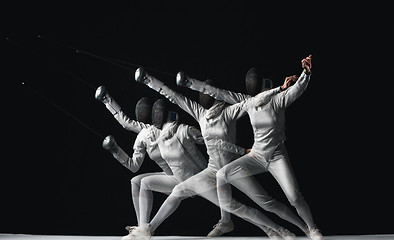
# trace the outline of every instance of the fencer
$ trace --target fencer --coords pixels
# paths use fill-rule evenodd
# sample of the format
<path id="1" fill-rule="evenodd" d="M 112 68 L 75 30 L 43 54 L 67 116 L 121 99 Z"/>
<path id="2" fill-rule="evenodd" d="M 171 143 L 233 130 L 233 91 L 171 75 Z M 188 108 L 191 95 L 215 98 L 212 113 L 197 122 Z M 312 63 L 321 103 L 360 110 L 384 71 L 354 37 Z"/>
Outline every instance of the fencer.
<path id="1" fill-rule="evenodd" d="M 173 175 L 172 171 L 166 162 L 162 157 L 158 146 L 156 142 L 157 137 L 160 135 L 161 130 L 153 125 L 147 123 L 151 122 L 152 100 L 145 97 L 140 99 L 136 104 L 135 111 L 136 120 L 131 119 L 124 113 L 119 105 L 109 94 L 104 86 L 101 86 L 96 89 L 95 98 L 104 103 L 106 107 L 118 122 L 127 130 L 138 133 L 133 146 L 133 154 L 130 158 L 127 153 L 121 148 L 117 144 L 113 136 L 107 136 L 103 142 L 103 148 L 110 151 L 117 160 L 124 166 L 134 173 L 137 172 L 143 163 L 146 153 L 148 154 L 149 158 L 155 162 L 163 170 L 162 172 L 144 173 L 136 176 L 131 179 L 131 184 L 132 200 L 136 215 L 138 224 L 140 224 L 140 192 L 143 178 L 145 189 L 149 179 L 144 179 L 149 176 L 171 176 Z"/>
<path id="2" fill-rule="evenodd" d="M 149 179 L 147 188 L 141 187 L 140 194 L 140 226 L 146 225 L 150 219 L 151 204 L 149 204 L 150 209 L 145 208 L 147 201 L 153 201 L 152 191 L 156 191 L 170 193 L 175 186 L 196 174 L 207 167 L 207 161 L 199 150 L 196 144 L 203 144 L 203 139 L 201 133 L 197 128 L 183 124 L 178 123 L 178 114 L 175 112 L 166 110 L 165 102 L 163 99 L 159 99 L 154 103 L 152 110 L 152 121 L 160 124 L 155 127 L 162 127 L 160 134 L 157 138 L 156 141 L 161 153 L 162 158 L 167 162 L 173 173 L 173 176 L 165 176 L 165 178 L 157 179 L 155 176 L 151 177 L 146 177 Z M 130 233 L 122 238 L 124 240 L 133 239 L 132 233 L 136 227 L 125 227 Z M 155 177 L 156 181 L 149 180 L 154 177 Z M 142 185 L 144 186 L 144 178 Z"/>
<path id="3" fill-rule="evenodd" d="M 138 136 L 134 145 L 134 149 L 133 158 L 128 157 L 121 148 L 119 148 L 112 137 L 107 137 L 103 143 L 104 148 L 112 152 L 115 158 L 131 171 L 136 172 L 143 161 L 146 149 L 147 149 L 149 154 L 153 148 L 158 155 L 151 155 L 155 159 L 160 159 L 160 166 L 168 166 L 166 170 L 167 174 L 150 173 L 142 174 L 133 178 L 132 183 L 133 201 L 138 218 L 138 224 L 143 225 L 149 222 L 149 217 L 152 209 L 153 201 L 152 191 L 169 194 L 176 185 L 205 168 L 207 162 L 201 153 L 195 145 L 195 143 L 203 144 L 203 140 L 200 131 L 194 127 L 178 123 L 178 115 L 174 112 L 168 112 L 164 99 L 159 99 L 153 104 L 152 111 L 152 124 L 147 124 L 132 120 L 125 115 L 118 105 L 109 95 L 104 88 L 99 88 L 96 93 L 96 98 L 104 102 L 106 106 L 120 123 L 127 129 L 134 130 L 138 125 L 142 128 Z M 150 109 L 139 101 L 136 108 L 136 114 L 137 118 L 146 115 L 150 116 Z M 130 231 L 135 227 L 126 226 L 126 229 Z M 134 191 L 137 189 L 136 184 L 139 188 L 139 192 Z M 145 129 L 147 134 L 143 134 Z M 127 235 L 124 239 L 128 239 Z"/>
<path id="4" fill-rule="evenodd" d="M 194 195 L 198 195 L 205 198 L 220 207 L 218 200 L 216 185 L 216 172 L 227 163 L 245 153 L 245 149 L 235 146 L 236 120 L 246 114 L 242 107 L 242 103 L 229 106 L 223 102 L 215 101 L 211 96 L 200 94 L 200 104 L 189 99 L 173 91 L 157 79 L 147 74 L 142 68 L 136 70 L 135 78 L 137 82 L 142 82 L 166 97 L 196 119 L 200 126 L 209 157 L 208 167 L 200 173 L 177 185 L 169 196 L 160 208 L 158 212 L 149 224 L 135 229 L 130 234 L 136 238 L 145 237 L 149 239 L 158 226 L 176 210 L 182 200 Z M 254 224 L 262 229 L 270 238 L 274 238 L 280 235 L 286 239 L 293 239 L 294 234 L 273 222 L 263 214 L 255 209 L 245 206 L 232 198 L 231 204 L 237 209 L 232 213 Z M 222 235 L 233 230 L 234 226 L 229 212 L 221 208 L 221 220 L 215 225 L 213 230 L 208 234 L 208 238 Z"/>
<path id="5" fill-rule="evenodd" d="M 220 203 L 224 204 L 228 203 L 232 196 L 228 194 L 229 183 L 242 191 L 264 209 L 275 213 L 282 218 L 287 220 L 298 226 L 302 230 L 312 239 L 321 239 L 322 235 L 314 223 L 310 209 L 303 197 L 300 191 L 293 171 L 289 162 L 289 158 L 284 144 L 285 138 L 284 128 L 285 120 L 285 109 L 300 96 L 306 89 L 310 79 L 311 73 L 311 55 L 302 60 L 303 71 L 298 80 L 296 76 L 287 77 L 284 84 L 276 89 L 278 93 L 266 105 L 262 106 L 258 103 L 253 103 L 253 96 L 262 91 L 272 88 L 272 82 L 268 79 L 263 79 L 257 69 L 253 68 L 249 70 L 246 76 L 246 87 L 248 94 L 237 93 L 213 87 L 195 79 L 190 78 L 182 72 L 177 75 L 177 83 L 198 91 L 204 93 L 231 104 L 235 104 L 239 102 L 245 101 L 250 103 L 242 105 L 247 108 L 254 134 L 254 144 L 250 153 L 230 163 L 217 172 L 217 177 Z M 288 208 L 271 197 L 267 193 L 260 184 L 255 183 L 244 177 L 266 171 L 270 172 L 279 184 L 287 197 L 291 205 L 295 207 L 299 216 L 304 220 L 305 224 L 291 212 Z"/>

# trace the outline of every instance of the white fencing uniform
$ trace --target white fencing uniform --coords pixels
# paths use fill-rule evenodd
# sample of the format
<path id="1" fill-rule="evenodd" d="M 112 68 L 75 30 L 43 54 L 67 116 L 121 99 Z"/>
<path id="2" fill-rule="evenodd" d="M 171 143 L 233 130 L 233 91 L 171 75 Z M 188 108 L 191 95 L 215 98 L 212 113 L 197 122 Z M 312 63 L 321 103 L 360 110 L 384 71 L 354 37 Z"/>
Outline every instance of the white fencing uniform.
<path id="1" fill-rule="evenodd" d="M 128 130 L 133 132 L 138 133 L 133 146 L 133 150 L 134 150 L 132 158 L 128 157 L 127 155 L 123 157 L 124 152 L 118 152 L 114 157 L 120 161 L 126 168 L 133 172 L 137 172 L 141 166 L 145 158 L 146 152 L 148 155 L 159 167 L 163 169 L 163 172 L 169 175 L 172 175 L 172 172 L 165 160 L 162 158 L 161 153 L 157 144 L 156 139 L 160 136 L 161 130 L 152 125 L 133 120 L 128 117 L 121 111 L 114 115 L 114 116 L 123 127 Z"/>
<path id="2" fill-rule="evenodd" d="M 158 80 L 149 76 L 149 82 L 146 83 L 149 87 L 157 91 L 188 113 L 198 121 L 205 143 L 209 157 L 208 168 L 176 186 L 171 194 L 162 205 L 159 211 L 150 223 L 150 231 L 154 231 L 161 223 L 177 209 L 182 199 L 195 195 L 199 195 L 219 206 L 216 185 L 216 172 L 229 162 L 244 153 L 244 149 L 234 147 L 236 128 L 236 120 L 247 113 L 241 103 L 227 106 L 222 102 L 217 102 L 208 110 L 204 108 L 198 103 L 191 100 L 173 91 Z M 263 214 L 255 209 L 249 208 L 233 199 L 231 203 L 236 210 L 232 212 L 238 216 L 254 224 L 263 229 L 268 227 L 278 231 L 281 227 L 273 222 Z M 228 212 L 222 211 L 222 218 L 231 218 Z M 226 145 L 221 148 L 217 145 Z"/>
<path id="3" fill-rule="evenodd" d="M 207 161 L 197 147 L 195 143 L 203 144 L 203 140 L 200 131 L 194 127 L 183 124 L 179 124 L 175 123 L 166 123 L 164 124 L 160 135 L 156 141 L 160 149 L 161 155 L 164 158 L 171 169 L 174 175 L 180 182 L 185 180 L 207 167 Z"/>
<path id="4" fill-rule="evenodd" d="M 170 194 L 174 187 L 178 184 L 203 170 L 206 166 L 207 161 L 198 149 L 196 143 L 202 143 L 201 133 L 193 127 L 183 124 L 165 123 L 160 135 L 156 141 L 160 149 L 161 155 L 166 161 L 173 173 L 171 176 L 148 176 L 142 180 L 140 194 L 140 225 L 143 225 L 149 222 L 149 218 L 152 207 L 153 196 L 151 191 L 156 191 Z"/>
<path id="5" fill-rule="evenodd" d="M 264 106 L 254 103 L 253 99 L 259 96 L 253 97 L 244 94 L 231 92 L 210 86 L 198 80 L 192 79 L 190 88 L 204 93 L 229 103 L 234 104 L 243 101 L 250 118 L 254 133 L 254 144 L 250 153 L 230 163 L 221 169 L 217 174 L 218 180 L 218 184 L 223 191 L 219 191 L 219 195 L 220 203 L 228 204 L 230 197 L 225 189 L 231 186 L 223 184 L 230 183 L 246 194 L 265 210 L 273 212 L 296 225 L 306 233 L 305 224 L 283 205 L 268 195 L 261 185 L 245 177 L 268 171 L 272 174 L 281 187 L 291 204 L 296 208 L 298 213 L 308 226 L 310 228 L 314 226 L 312 216 L 309 208 L 302 196 L 297 184 L 296 179 L 289 163 L 288 155 L 284 145 L 285 137 L 284 129 L 285 121 L 285 109 L 300 96 L 307 87 L 311 76 L 303 72 L 295 84 L 283 92 L 277 94 Z M 275 91 L 279 92 L 279 88 Z"/>
<path id="6" fill-rule="evenodd" d="M 195 143 L 203 144 L 201 133 L 196 128 L 182 124 L 165 123 L 162 130 L 152 125 L 133 120 L 128 117 L 119 109 L 114 114 L 115 119 L 126 129 L 138 133 L 133 147 L 134 151 L 131 159 L 120 147 L 113 155 L 120 163 L 133 172 L 137 172 L 144 160 L 146 152 L 164 171 L 161 173 L 147 173 L 136 176 L 131 180 L 132 188 L 133 203 L 137 214 L 138 225 L 141 225 L 148 222 L 153 203 L 152 191 L 161 192 L 167 194 L 171 193 L 172 189 L 179 183 L 187 179 L 205 168 L 207 161 L 198 149 Z M 107 108 L 112 110 L 113 100 L 108 97 Z"/>
<path id="7" fill-rule="evenodd" d="M 134 152 L 131 158 L 120 148 L 113 155 L 121 164 L 133 172 L 137 172 L 141 166 L 145 158 L 146 153 L 164 172 L 145 173 L 136 176 L 131 179 L 131 185 L 132 199 L 137 219 L 138 224 L 140 224 L 140 212 L 144 212 L 149 211 L 149 213 L 144 213 L 144 215 L 149 214 L 152 207 L 152 200 L 147 198 L 145 205 L 142 207 L 146 210 L 141 211 L 140 206 L 140 194 L 142 181 L 144 178 L 143 187 L 148 185 L 154 188 L 153 186 L 163 186 L 167 177 L 173 174 L 170 168 L 166 162 L 162 157 L 158 146 L 155 140 L 159 137 L 161 130 L 152 125 L 130 119 L 120 108 L 116 102 L 108 95 L 105 104 L 106 107 L 113 115 L 118 122 L 126 129 L 134 132 L 138 134 L 135 140 L 133 147 Z M 169 194 L 172 189 L 166 189 L 157 187 L 156 190 Z M 145 193 L 147 190 L 142 189 Z"/>

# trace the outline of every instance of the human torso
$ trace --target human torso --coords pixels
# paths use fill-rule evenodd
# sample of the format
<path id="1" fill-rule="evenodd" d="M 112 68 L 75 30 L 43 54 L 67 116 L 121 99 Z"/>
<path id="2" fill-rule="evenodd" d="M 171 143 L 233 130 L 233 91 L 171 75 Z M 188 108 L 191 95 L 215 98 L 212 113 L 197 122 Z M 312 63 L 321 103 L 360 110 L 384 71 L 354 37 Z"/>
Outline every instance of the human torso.
<path id="1" fill-rule="evenodd" d="M 206 119 L 205 116 L 202 116 L 199 121 L 200 126 L 209 157 L 208 167 L 212 168 L 215 172 L 231 161 L 239 157 L 239 155 L 229 152 L 219 150 L 215 144 L 215 140 L 220 139 L 227 142 L 235 143 L 236 139 L 236 119 L 227 119 L 223 112 L 220 115 L 213 119 Z"/>
<path id="2" fill-rule="evenodd" d="M 285 113 L 284 109 L 276 109 L 273 103 L 274 97 L 271 101 L 262 107 L 257 107 L 259 108 L 252 107 L 248 109 L 248 112 L 253 130 L 254 136 L 254 144 L 251 151 L 256 151 L 262 154 L 266 158 L 267 162 L 277 146 L 285 140 L 284 128 L 285 120 Z"/>
<path id="3" fill-rule="evenodd" d="M 168 165 L 164 159 L 162 158 L 160 150 L 156 140 L 159 137 L 161 130 L 157 128 L 152 125 L 148 127 L 141 130 L 137 137 L 141 137 L 141 138 L 144 142 L 146 146 L 146 151 L 150 159 L 154 161 L 158 166 L 164 170 L 168 168 Z"/>
<path id="4" fill-rule="evenodd" d="M 199 172 L 203 169 L 200 163 L 206 161 L 203 156 L 198 150 L 196 145 L 191 141 L 184 139 L 184 135 L 183 131 L 186 131 L 187 125 L 181 124 L 170 138 L 162 138 L 165 134 L 166 130 L 164 125 L 160 136 L 157 142 L 161 152 L 161 156 L 167 163 L 171 169 L 175 177 L 181 181 L 185 180 L 190 177 Z"/>

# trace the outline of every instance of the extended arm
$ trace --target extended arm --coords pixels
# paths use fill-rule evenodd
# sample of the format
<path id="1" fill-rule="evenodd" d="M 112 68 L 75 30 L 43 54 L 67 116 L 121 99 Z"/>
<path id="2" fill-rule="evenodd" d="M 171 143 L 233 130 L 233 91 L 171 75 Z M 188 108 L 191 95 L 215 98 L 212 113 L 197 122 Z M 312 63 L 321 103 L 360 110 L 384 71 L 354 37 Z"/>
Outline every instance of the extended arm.
<path id="1" fill-rule="evenodd" d="M 199 121 L 200 116 L 204 110 L 202 106 L 196 102 L 195 102 L 176 92 L 167 87 L 164 83 L 157 79 L 147 74 L 142 68 L 137 68 L 135 75 L 135 80 L 145 84 L 149 87 L 163 95 L 173 103 L 176 104 L 185 111 L 198 121 Z"/>
<path id="2" fill-rule="evenodd" d="M 198 91 L 202 93 L 207 94 L 213 97 L 218 100 L 226 102 L 230 104 L 234 104 L 242 101 L 248 98 L 248 95 L 246 95 L 241 93 L 237 93 L 230 91 L 222 89 L 217 88 L 196 79 L 188 77 L 184 72 L 180 72 L 177 74 L 176 81 L 177 85 L 187 87 L 193 90 Z"/>
<path id="3" fill-rule="evenodd" d="M 306 89 L 310 80 L 310 78 L 311 74 L 307 75 L 303 72 L 294 85 L 290 87 L 285 91 L 283 92 L 283 96 L 281 96 L 280 100 L 280 105 L 282 108 L 286 108 L 298 98 L 299 98 Z"/>
<path id="4" fill-rule="evenodd" d="M 144 128 L 146 128 L 150 125 L 141 122 L 130 119 L 121 109 L 121 108 L 113 98 L 109 95 L 104 86 L 100 86 L 100 87 L 96 89 L 95 98 L 103 103 L 106 107 L 112 114 L 117 121 L 126 129 L 133 132 L 138 133 Z"/>

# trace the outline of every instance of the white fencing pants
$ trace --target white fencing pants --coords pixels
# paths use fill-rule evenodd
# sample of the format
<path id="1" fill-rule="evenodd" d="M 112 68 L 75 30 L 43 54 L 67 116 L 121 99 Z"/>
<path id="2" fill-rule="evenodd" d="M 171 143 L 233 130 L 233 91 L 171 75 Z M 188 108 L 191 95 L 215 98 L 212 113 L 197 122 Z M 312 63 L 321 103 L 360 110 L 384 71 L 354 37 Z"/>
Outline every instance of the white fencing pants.
<path id="1" fill-rule="evenodd" d="M 149 173 L 141 174 L 135 177 L 131 180 L 132 196 L 133 203 L 137 218 L 138 226 L 142 225 L 149 222 L 149 218 L 151 213 L 153 202 L 153 196 L 152 191 L 161 192 L 161 193 L 170 194 L 172 190 L 179 182 L 173 175 L 168 175 L 163 172 L 157 173 Z"/>
<path id="2" fill-rule="evenodd" d="M 220 207 L 217 194 L 216 181 L 216 172 L 209 168 L 206 169 L 183 182 L 177 185 L 172 192 L 160 208 L 156 215 L 151 222 L 151 231 L 155 231 L 159 225 L 177 209 L 182 200 L 195 195 L 198 195 L 206 199 Z M 266 226 L 276 231 L 281 227 L 273 222 L 263 214 L 255 209 L 246 206 L 238 202 L 234 199 L 231 200 L 231 209 L 235 209 L 232 213 L 257 226 L 266 231 Z M 222 220 L 230 219 L 230 212 L 226 209 L 221 209 Z"/>
<path id="3" fill-rule="evenodd" d="M 237 159 L 228 164 L 218 171 L 217 175 L 218 193 L 220 204 L 225 205 L 229 205 L 231 201 L 231 188 L 230 184 L 243 192 L 256 203 L 265 210 L 275 213 L 280 217 L 298 226 L 302 231 L 307 232 L 306 224 L 311 228 L 314 224 L 310 209 L 299 190 L 293 171 L 291 167 L 285 146 L 282 143 L 274 152 L 270 162 L 266 162 L 262 156 L 256 152 L 252 152 Z M 291 205 L 295 207 L 299 215 L 305 222 L 296 216 L 288 207 L 272 198 L 256 180 L 250 176 L 269 171 L 279 184 Z"/>

